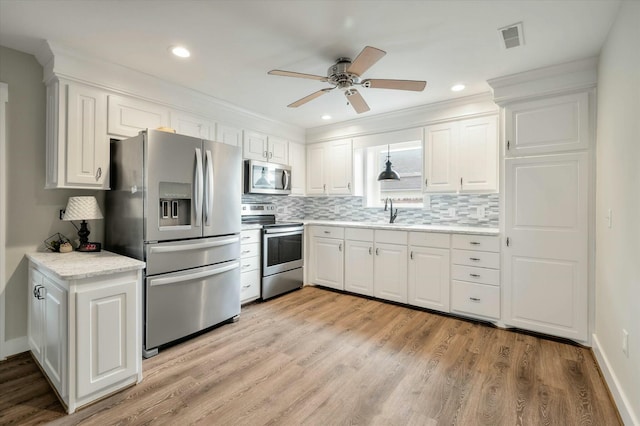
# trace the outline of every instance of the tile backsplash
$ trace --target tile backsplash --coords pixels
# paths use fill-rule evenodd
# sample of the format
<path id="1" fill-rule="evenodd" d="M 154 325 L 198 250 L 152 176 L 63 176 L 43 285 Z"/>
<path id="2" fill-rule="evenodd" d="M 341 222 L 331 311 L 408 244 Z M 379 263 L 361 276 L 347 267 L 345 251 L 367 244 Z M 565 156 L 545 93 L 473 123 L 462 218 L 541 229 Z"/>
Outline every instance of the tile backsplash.
<path id="1" fill-rule="evenodd" d="M 499 227 L 499 194 L 447 194 L 445 195 L 431 195 L 431 209 L 405 208 L 399 207 L 395 223 L 495 227 Z M 277 205 L 277 219 L 282 220 L 291 220 L 296 219 L 377 222 L 389 222 L 389 211 L 385 211 L 381 208 L 363 207 L 363 197 L 357 196 L 335 197 L 327 196 L 316 196 L 312 197 L 245 195 L 241 198 L 243 202 L 271 202 Z M 478 208 L 484 209 L 484 217 L 478 219 L 477 214 Z M 455 216 L 450 216 L 450 209 L 455 209 Z"/>

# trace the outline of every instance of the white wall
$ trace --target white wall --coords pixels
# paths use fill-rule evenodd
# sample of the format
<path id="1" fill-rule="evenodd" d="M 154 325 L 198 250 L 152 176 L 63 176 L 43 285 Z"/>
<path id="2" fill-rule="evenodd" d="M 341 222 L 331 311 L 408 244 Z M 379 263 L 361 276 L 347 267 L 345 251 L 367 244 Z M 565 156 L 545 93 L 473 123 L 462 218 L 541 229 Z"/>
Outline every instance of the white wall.
<path id="1" fill-rule="evenodd" d="M 624 1 L 600 56 L 598 86 L 596 221 L 596 324 L 594 336 L 594 348 L 599 361 L 626 424 L 640 424 L 640 24 L 640 2 Z M 624 355 L 622 349 L 622 329 L 629 331 L 629 357 Z M 608 227 L 606 218 L 608 209 L 612 209 L 612 227 Z"/>
<path id="2" fill-rule="evenodd" d="M 58 231 L 70 238 L 76 238 L 76 232 L 70 223 L 58 220 L 58 211 L 66 206 L 67 198 L 72 195 L 96 195 L 101 205 L 105 194 L 89 191 L 45 190 L 45 87 L 42 81 L 43 69 L 33 56 L 0 46 L 0 80 L 8 84 L 11 102 L 7 104 L 7 139 L 6 154 L 7 178 L 6 247 L 0 247 L 0 250 L 6 250 L 6 275 L 0 278 L 0 291 L 4 292 L 6 301 L 5 324 L 5 354 L 9 355 L 26 350 L 27 318 L 27 289 L 28 269 L 24 254 L 42 247 L 45 239 Z M 92 240 L 103 241 L 103 224 L 98 221 L 89 224 Z"/>

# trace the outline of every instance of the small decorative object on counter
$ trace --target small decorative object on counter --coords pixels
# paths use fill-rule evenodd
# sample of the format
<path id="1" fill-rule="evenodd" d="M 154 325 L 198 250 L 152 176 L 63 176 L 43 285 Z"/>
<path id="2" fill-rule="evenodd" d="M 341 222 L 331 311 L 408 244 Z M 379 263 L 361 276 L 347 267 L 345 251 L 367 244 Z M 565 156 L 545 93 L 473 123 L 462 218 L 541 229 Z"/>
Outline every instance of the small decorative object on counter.
<path id="1" fill-rule="evenodd" d="M 56 233 L 48 238 L 44 241 L 45 247 L 49 250 L 55 252 L 62 252 L 73 251 L 70 240 L 60 233 Z M 64 244 L 66 251 L 62 251 L 61 249 Z"/>
<path id="2" fill-rule="evenodd" d="M 71 244 L 66 242 L 60 245 L 59 250 L 60 253 L 68 253 L 73 251 L 73 248 Z"/>

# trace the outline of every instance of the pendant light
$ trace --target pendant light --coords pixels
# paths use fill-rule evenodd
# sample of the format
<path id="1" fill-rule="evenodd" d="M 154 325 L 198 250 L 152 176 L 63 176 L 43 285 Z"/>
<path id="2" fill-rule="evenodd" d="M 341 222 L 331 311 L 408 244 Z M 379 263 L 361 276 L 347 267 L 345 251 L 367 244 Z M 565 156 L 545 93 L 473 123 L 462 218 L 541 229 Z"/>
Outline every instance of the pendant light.
<path id="1" fill-rule="evenodd" d="M 385 170 L 380 173 L 377 179 L 378 181 L 387 180 L 400 180 L 400 177 L 398 173 L 392 169 L 392 165 L 390 161 L 390 147 L 388 144 L 388 152 Z"/>

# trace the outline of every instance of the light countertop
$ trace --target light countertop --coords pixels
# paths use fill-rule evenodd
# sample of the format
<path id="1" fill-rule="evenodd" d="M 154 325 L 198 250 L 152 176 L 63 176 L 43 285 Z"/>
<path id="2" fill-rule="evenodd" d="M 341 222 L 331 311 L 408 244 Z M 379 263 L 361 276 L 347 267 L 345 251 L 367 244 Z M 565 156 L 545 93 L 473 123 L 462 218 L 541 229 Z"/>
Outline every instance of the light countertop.
<path id="1" fill-rule="evenodd" d="M 145 263 L 135 259 L 103 250 L 100 252 L 79 252 L 75 251 L 68 253 L 44 252 L 34 252 L 26 254 L 27 258 L 39 266 L 45 268 L 53 273 L 59 278 L 63 280 L 71 280 L 87 278 L 97 276 L 142 269 L 145 268 Z"/>
<path id="2" fill-rule="evenodd" d="M 321 220 L 303 220 L 304 225 L 314 225 L 346 227 L 406 231 L 418 231 L 442 233 L 448 233 L 495 236 L 499 234 L 499 228 L 483 227 L 459 226 L 433 225 L 428 225 L 408 224 L 396 223 L 392 224 L 386 223 L 358 222 L 322 220 Z"/>
<path id="3" fill-rule="evenodd" d="M 241 226 L 241 230 L 243 231 L 261 229 L 263 225 L 259 224 L 242 224 Z"/>

